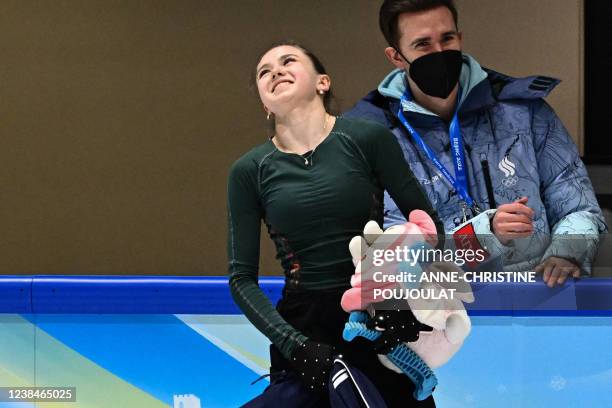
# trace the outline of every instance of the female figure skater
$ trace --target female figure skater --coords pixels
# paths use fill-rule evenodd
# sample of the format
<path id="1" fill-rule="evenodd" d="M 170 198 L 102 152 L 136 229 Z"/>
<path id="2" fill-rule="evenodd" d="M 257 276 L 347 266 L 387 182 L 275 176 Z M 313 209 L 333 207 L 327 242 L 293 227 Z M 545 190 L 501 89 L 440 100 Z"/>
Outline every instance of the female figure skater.
<path id="1" fill-rule="evenodd" d="M 331 81 L 319 59 L 303 47 L 290 41 L 270 48 L 259 60 L 254 73 L 259 96 L 269 119 L 274 121 L 274 135 L 264 143 L 252 149 L 236 161 L 230 171 L 228 186 L 228 236 L 229 282 L 233 298 L 250 321 L 271 340 L 271 384 L 264 393 L 245 406 L 326 407 L 329 403 L 326 387 L 333 356 L 339 354 L 366 374 L 378 389 L 389 407 L 435 406 L 433 397 L 418 402 L 412 398 L 414 386 L 408 377 L 385 368 L 379 361 L 370 341 L 365 340 L 343 341 L 342 333 L 348 314 L 341 309 L 340 302 L 343 292 L 349 288 L 354 268 L 348 245 L 352 237 L 360 234 L 368 220 L 383 221 L 383 193 L 386 189 L 407 218 L 410 211 L 417 209 L 425 210 L 435 221 L 438 231 L 443 231 L 442 224 L 406 163 L 394 135 L 379 124 L 333 116 L 328 112 Z M 266 224 L 286 277 L 282 298 L 275 309 L 257 284 L 261 221 Z M 415 334 L 398 332 L 392 336 L 400 341 Z"/>

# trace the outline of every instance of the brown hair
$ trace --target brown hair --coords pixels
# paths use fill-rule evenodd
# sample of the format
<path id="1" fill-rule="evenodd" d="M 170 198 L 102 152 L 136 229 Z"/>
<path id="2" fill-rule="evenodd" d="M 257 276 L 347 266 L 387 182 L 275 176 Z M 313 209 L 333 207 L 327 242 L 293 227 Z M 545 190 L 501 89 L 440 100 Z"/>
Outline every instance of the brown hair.
<path id="1" fill-rule="evenodd" d="M 401 13 L 427 11 L 441 6 L 449 9 L 452 14 L 456 27 L 458 27 L 458 14 L 453 0 L 385 0 L 380 9 L 379 16 L 379 26 L 389 46 L 397 49 L 399 45 L 400 34 L 398 28 L 398 18 Z"/>

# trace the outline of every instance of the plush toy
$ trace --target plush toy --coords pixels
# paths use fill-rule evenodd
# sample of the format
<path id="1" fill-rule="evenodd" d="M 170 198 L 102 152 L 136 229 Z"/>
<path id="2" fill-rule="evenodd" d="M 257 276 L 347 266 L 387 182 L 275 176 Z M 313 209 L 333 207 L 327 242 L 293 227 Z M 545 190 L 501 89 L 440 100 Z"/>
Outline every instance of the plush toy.
<path id="1" fill-rule="evenodd" d="M 375 289 L 404 289 L 415 288 L 428 291 L 438 298 L 442 290 L 455 289 L 453 299 L 412 299 L 406 300 L 416 319 L 421 323 L 432 327 L 433 331 L 420 331 L 417 341 L 404 343 L 411 349 L 431 368 L 436 368 L 446 363 L 460 348 L 471 329 L 471 324 L 462 302 L 473 302 L 474 298 L 470 285 L 464 281 L 450 282 L 419 282 L 422 273 L 443 272 L 454 271 L 458 277 L 464 272 L 453 263 L 443 262 L 426 263 L 427 259 L 406 263 L 386 262 L 381 266 L 374 266 L 375 250 L 385 249 L 393 250 L 397 248 L 432 249 L 437 243 L 435 224 L 428 214 L 420 210 L 415 210 L 410 213 L 407 224 L 392 227 L 383 232 L 375 221 L 371 221 L 364 227 L 364 238 L 355 236 L 348 246 L 357 269 L 351 280 L 351 288 L 344 293 L 341 302 L 343 309 L 348 312 L 363 310 L 367 311 L 373 316 L 374 304 L 383 300 L 374 298 Z M 397 273 L 399 267 L 403 271 L 408 269 L 417 278 L 414 283 L 379 282 L 372 278 L 375 271 L 388 275 Z M 402 372 L 385 355 L 378 355 L 381 362 L 393 371 Z"/>

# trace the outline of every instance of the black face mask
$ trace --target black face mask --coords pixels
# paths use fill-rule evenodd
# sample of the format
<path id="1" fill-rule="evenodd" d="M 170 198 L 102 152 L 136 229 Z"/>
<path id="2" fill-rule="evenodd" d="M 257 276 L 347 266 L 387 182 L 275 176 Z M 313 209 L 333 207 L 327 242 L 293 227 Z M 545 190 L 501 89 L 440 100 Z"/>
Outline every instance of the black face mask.
<path id="1" fill-rule="evenodd" d="M 446 99 L 455 87 L 459 79 L 462 66 L 462 55 L 461 51 L 455 50 L 447 50 L 443 51 L 427 54 L 418 58 L 411 63 L 400 53 L 405 60 L 410 64 L 409 75 L 423 93 L 431 96 Z"/>

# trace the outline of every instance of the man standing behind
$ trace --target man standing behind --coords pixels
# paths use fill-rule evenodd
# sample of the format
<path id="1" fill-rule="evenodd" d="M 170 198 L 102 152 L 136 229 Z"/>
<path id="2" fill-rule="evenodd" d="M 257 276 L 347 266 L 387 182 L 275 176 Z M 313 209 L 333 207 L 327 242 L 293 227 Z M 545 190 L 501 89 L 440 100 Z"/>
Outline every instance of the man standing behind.
<path id="1" fill-rule="evenodd" d="M 578 277 L 582 273 L 589 273 L 599 237 L 607 229 L 590 181 L 577 149 L 557 115 L 543 99 L 560 81 L 547 77 L 513 78 L 481 67 L 473 57 L 462 52 L 462 36 L 457 27 L 457 12 L 452 0 L 385 0 L 380 10 L 379 22 L 381 30 L 389 45 L 385 50 L 386 57 L 396 68 L 380 84 L 345 115 L 378 121 L 388 126 L 395 134 L 413 171 L 445 225 L 446 233 L 450 233 L 467 220 L 488 209 L 487 230 L 476 232 L 494 234 L 500 244 L 507 270 L 535 270 L 543 273 L 544 280 L 550 287 L 564 283 L 568 276 Z M 385 226 L 406 222 L 395 204 L 385 193 Z"/>

